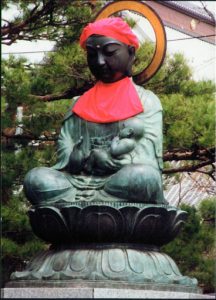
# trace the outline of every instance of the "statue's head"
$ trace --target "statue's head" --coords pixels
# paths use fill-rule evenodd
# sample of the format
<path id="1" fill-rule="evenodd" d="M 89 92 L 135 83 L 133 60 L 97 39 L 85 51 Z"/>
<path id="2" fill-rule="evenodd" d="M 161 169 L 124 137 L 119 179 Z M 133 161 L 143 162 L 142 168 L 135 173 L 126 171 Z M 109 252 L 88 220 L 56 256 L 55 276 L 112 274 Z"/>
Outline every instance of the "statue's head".
<path id="1" fill-rule="evenodd" d="M 127 23 L 120 18 L 106 18 L 87 25 L 84 29 L 80 38 L 80 44 L 87 52 L 87 59 L 90 70 L 97 79 L 107 83 L 115 82 L 127 76 L 131 76 L 131 70 L 135 55 L 135 51 L 139 45 L 137 37 L 133 33 Z"/>

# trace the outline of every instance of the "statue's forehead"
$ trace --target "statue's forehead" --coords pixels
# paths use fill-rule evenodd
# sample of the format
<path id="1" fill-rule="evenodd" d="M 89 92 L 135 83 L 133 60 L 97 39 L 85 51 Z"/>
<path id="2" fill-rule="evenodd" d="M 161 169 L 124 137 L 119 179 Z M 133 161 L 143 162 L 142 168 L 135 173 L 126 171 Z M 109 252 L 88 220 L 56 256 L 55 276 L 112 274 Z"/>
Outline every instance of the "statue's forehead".
<path id="1" fill-rule="evenodd" d="M 109 37 L 101 35 L 92 35 L 87 39 L 86 44 L 87 48 L 89 46 L 97 47 L 98 46 L 102 47 L 106 45 L 113 44 L 120 45 L 120 46 L 124 45 L 124 44 L 117 40 L 111 37 Z"/>

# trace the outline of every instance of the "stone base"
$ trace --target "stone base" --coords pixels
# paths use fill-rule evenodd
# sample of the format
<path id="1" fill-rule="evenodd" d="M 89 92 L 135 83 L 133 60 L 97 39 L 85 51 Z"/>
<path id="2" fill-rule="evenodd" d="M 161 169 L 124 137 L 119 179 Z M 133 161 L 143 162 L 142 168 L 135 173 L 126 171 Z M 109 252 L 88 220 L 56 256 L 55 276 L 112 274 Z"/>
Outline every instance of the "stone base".
<path id="1" fill-rule="evenodd" d="M 146 299 L 150 298 L 165 299 L 215 299 L 215 296 L 204 295 L 200 294 L 176 291 L 163 291 L 139 289 L 117 288 L 119 289 L 109 288 L 92 288 L 88 287 L 70 288 L 44 288 L 6 288 L 2 290 L 2 298 L 51 298 L 55 299 L 62 298 L 74 299 L 79 298 L 112 298 L 119 299 L 117 298 L 126 299 Z"/>

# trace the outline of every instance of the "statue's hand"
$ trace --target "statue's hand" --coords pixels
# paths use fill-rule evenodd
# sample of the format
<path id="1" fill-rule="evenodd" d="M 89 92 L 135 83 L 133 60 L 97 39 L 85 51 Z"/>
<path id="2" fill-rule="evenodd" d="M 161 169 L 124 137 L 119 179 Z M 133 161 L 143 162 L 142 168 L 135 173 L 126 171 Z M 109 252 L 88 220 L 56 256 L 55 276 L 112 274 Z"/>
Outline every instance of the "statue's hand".
<path id="1" fill-rule="evenodd" d="M 131 164 L 131 159 L 130 155 L 122 155 L 117 158 L 116 159 L 111 156 L 110 153 L 103 151 L 98 150 L 98 156 L 97 154 L 94 158 L 94 162 L 95 161 L 93 170 L 95 174 L 112 174 L 116 172 L 126 165 Z"/>
<path id="2" fill-rule="evenodd" d="M 113 157 L 119 159 L 117 160 L 125 159 L 124 155 L 129 154 L 133 151 L 136 145 L 136 144 L 134 140 L 135 139 L 123 138 L 118 137 L 118 136 L 113 138 L 110 148 L 110 152 L 112 156 Z M 126 158 L 127 160 L 127 155 Z"/>
<path id="3" fill-rule="evenodd" d="M 118 170 L 127 165 L 128 165 L 132 164 L 132 157 L 130 153 L 126 153 L 128 154 L 123 154 L 115 158 L 112 158 L 113 164 L 115 164 L 115 165 L 117 169 Z"/>
<path id="4" fill-rule="evenodd" d="M 72 153 L 74 150 L 75 149 L 77 148 L 78 150 L 83 142 L 83 136 L 81 136 L 77 143 L 74 144 L 73 150 Z"/>
<path id="5" fill-rule="evenodd" d="M 92 150 L 87 160 L 86 161 L 84 168 L 86 172 L 90 174 L 101 175 L 110 174 L 116 172 L 114 171 L 119 169 L 118 168 L 113 161 L 111 156 L 110 153 L 103 149 L 95 149 L 93 150 Z"/>
<path id="6" fill-rule="evenodd" d="M 99 164 L 98 163 L 98 168 L 105 171 L 105 173 L 113 173 L 113 171 L 115 171 L 119 170 L 119 163 L 116 163 L 114 159 L 110 156 L 107 156 L 105 159 L 101 160 Z"/>
<path id="7" fill-rule="evenodd" d="M 73 174 L 78 174 L 82 171 L 84 164 L 86 160 L 86 154 L 82 148 L 81 146 L 83 142 L 83 138 L 82 135 L 76 144 L 75 142 L 75 144 L 69 158 L 68 171 Z"/>
<path id="8" fill-rule="evenodd" d="M 112 140 L 112 144 L 118 144 L 120 139 L 120 137 L 119 136 L 115 136 Z"/>

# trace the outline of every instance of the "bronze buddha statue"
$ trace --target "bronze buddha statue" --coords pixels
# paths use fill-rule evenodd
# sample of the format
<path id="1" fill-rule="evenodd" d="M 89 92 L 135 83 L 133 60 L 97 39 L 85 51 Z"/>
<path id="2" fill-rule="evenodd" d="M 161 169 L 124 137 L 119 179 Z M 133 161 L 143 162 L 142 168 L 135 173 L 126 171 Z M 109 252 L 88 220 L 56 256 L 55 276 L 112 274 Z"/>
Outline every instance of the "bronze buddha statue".
<path id="1" fill-rule="evenodd" d="M 85 46 L 89 68 L 95 77 L 98 84 L 103 85 L 108 90 L 114 87 L 112 91 L 118 90 L 118 94 L 113 101 L 123 103 L 122 108 L 116 107 L 114 113 L 117 121 L 90 121 L 73 111 L 73 107 L 80 101 L 80 96 L 73 99 L 72 109 L 65 117 L 58 141 L 58 160 L 56 165 L 51 168 L 43 167 L 34 168 L 26 175 L 24 183 L 24 191 L 30 202 L 35 205 L 52 204 L 61 202 L 70 203 L 77 201 L 112 201 L 135 202 L 158 204 L 166 203 L 163 195 L 161 174 L 162 164 L 162 108 L 158 97 L 150 91 L 133 83 L 131 76 L 131 70 L 135 55 L 135 47 L 108 36 L 96 34 L 92 34 L 85 40 Z M 137 98 L 141 109 L 126 113 L 129 117 L 117 117 L 130 100 L 135 107 L 133 96 L 123 93 L 119 87 L 123 83 L 132 88 Z M 102 94 L 100 103 L 94 103 L 90 106 L 102 105 L 109 95 Z M 109 106 L 104 108 L 105 114 L 109 110 Z M 98 97 L 100 89 L 98 88 L 96 92 Z M 127 140 L 121 139 L 124 134 Z M 122 99 L 126 95 L 129 100 Z M 139 138 L 137 138 L 137 129 Z"/>

